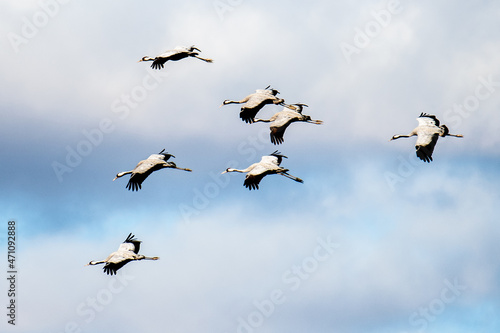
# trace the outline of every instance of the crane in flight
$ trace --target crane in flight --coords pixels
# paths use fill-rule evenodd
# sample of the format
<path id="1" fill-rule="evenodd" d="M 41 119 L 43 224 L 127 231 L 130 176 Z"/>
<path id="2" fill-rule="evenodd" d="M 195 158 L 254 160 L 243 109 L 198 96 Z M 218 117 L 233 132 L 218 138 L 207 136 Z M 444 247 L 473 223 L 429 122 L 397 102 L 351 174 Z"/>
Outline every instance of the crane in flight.
<path id="1" fill-rule="evenodd" d="M 134 238 L 135 236 L 130 233 L 123 243 L 119 246 L 118 250 L 112 253 L 105 259 L 101 261 L 90 261 L 86 266 L 92 265 L 105 264 L 103 268 L 104 272 L 109 275 L 113 275 L 122 267 L 126 264 L 131 261 L 138 260 L 158 260 L 160 257 L 147 257 L 138 253 L 140 248 L 141 241 Z"/>
<path id="2" fill-rule="evenodd" d="M 255 117 L 260 110 L 267 104 L 277 104 L 284 105 L 284 100 L 275 96 L 280 93 L 278 90 L 270 88 L 269 86 L 264 89 L 257 89 L 255 93 L 253 93 L 238 101 L 230 100 L 224 100 L 221 106 L 231 104 L 242 104 L 240 111 L 240 118 L 247 123 L 253 123 Z"/>
<path id="3" fill-rule="evenodd" d="M 176 157 L 171 154 L 167 153 L 162 153 L 166 150 L 164 149 L 158 154 L 152 154 L 145 160 L 140 161 L 134 169 L 129 171 L 119 172 L 113 180 L 113 181 L 128 174 L 131 174 L 129 181 L 126 188 L 133 191 L 137 191 L 142 188 L 142 183 L 152 172 L 166 168 L 172 168 L 186 171 L 190 172 L 193 170 L 186 168 L 178 168 L 174 162 L 168 162 L 169 157 Z"/>
<path id="4" fill-rule="evenodd" d="M 403 137 L 408 138 L 413 136 L 417 136 L 415 148 L 417 157 L 423 161 L 428 163 L 433 160 L 432 156 L 434 149 L 439 137 L 451 136 L 456 137 L 463 137 L 463 135 L 457 134 L 450 134 L 447 125 L 440 125 L 440 122 L 435 115 L 430 115 L 422 112 L 417 119 L 419 125 L 407 135 L 394 135 L 389 141 L 395 140 Z"/>
<path id="5" fill-rule="evenodd" d="M 298 182 L 303 183 L 303 180 L 297 177 L 287 174 L 289 170 L 282 167 L 280 167 L 283 158 L 288 158 L 276 150 L 268 156 L 263 156 L 260 162 L 252 164 L 248 168 L 241 170 L 233 168 L 228 168 L 221 173 L 223 174 L 227 172 L 234 172 L 247 173 L 243 185 L 250 190 L 255 189 L 259 189 L 259 184 L 264 176 L 274 174 L 278 174 L 286 177 Z"/>
<path id="6" fill-rule="evenodd" d="M 175 47 L 173 50 L 169 50 L 153 58 L 149 57 L 150 56 L 145 56 L 137 62 L 149 61 L 153 61 L 151 68 L 156 69 L 160 69 L 164 68 L 164 64 L 168 61 L 175 61 L 183 59 L 189 57 L 194 57 L 203 61 L 210 63 L 214 62 L 212 59 L 204 58 L 198 56 L 201 51 L 193 45 L 189 47 L 179 46 Z"/>
<path id="7" fill-rule="evenodd" d="M 312 120 L 310 116 L 302 114 L 303 106 L 307 107 L 308 105 L 301 103 L 294 103 L 296 104 L 286 105 L 283 110 L 275 114 L 269 119 L 263 119 L 255 118 L 253 122 L 270 122 L 270 137 L 271 141 L 275 146 L 284 142 L 284 138 L 283 138 L 285 131 L 291 123 L 298 122 L 305 122 L 315 124 L 320 124 L 324 123 L 320 120 Z"/>

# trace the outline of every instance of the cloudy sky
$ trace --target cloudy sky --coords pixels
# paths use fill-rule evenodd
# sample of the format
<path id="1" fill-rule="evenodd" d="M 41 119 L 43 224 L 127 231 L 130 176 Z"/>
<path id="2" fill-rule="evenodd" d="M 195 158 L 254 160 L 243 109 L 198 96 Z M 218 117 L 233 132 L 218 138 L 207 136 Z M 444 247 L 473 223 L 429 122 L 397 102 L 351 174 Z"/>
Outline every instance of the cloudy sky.
<path id="1" fill-rule="evenodd" d="M 498 332 L 500 328 L 500 258 L 498 217 L 500 194 L 500 62 L 500 7 L 496 1 L 325 1 L 306 2 L 222 0 L 198 1 L 115 2 L 54 0 L 24 1 L 5 0 L 0 3 L 1 145 L 2 150 L 0 208 L 2 258 L 6 258 L 7 221 L 16 220 L 17 293 L 16 298 L 16 326 L 8 325 L 5 306 L 0 330 L 8 332 L 170 332 L 174 333 L 363 332 Z M 324 121 L 324 125 L 295 124 L 287 130 L 282 146 L 271 144 L 266 123 L 246 124 L 239 119 L 237 105 L 219 107 L 224 99 L 239 99 L 270 84 L 287 103 L 308 103 L 305 113 Z M 464 134 L 464 139 L 440 138 L 430 164 L 416 159 L 413 138 L 388 142 L 394 134 L 408 134 L 415 126 L 421 112 L 434 114 L 455 133 Z M 277 149 L 289 157 L 281 164 L 304 181 L 303 185 L 278 176 L 266 176 L 257 192 L 243 188 L 244 174 L 220 174 L 228 167 L 244 168 Z M 126 191 L 127 178 L 112 181 L 117 172 L 132 169 L 137 162 L 163 149 L 175 155 L 176 165 L 193 169 L 192 173 L 166 169 L 149 176 L 140 192 Z M 83 267 L 88 261 L 104 259 L 132 232 L 142 241 L 141 252 L 161 260 L 129 263 L 114 277 L 106 276 L 99 266 Z M 155 55 L 179 45 L 196 45 L 213 65 L 192 58 L 166 64 L 160 72 L 137 60 Z M 6 278 L 0 284 L 1 304 L 8 305 Z M 258 116 L 269 117 L 282 107 L 266 106 Z"/>

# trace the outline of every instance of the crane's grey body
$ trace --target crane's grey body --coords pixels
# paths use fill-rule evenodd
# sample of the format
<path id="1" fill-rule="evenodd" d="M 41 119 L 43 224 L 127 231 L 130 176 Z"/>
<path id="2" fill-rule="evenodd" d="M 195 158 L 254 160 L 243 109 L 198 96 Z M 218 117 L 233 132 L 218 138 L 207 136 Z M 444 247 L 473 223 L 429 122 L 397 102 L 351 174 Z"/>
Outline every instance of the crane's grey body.
<path id="1" fill-rule="evenodd" d="M 164 149 L 158 154 L 152 154 L 145 160 L 140 161 L 134 169 L 129 171 L 121 172 L 117 174 L 113 181 L 128 174 L 132 174 L 126 187 L 126 188 L 133 191 L 137 191 L 142 188 L 142 183 L 152 172 L 166 168 L 172 168 L 191 172 L 191 169 L 177 167 L 175 163 L 166 161 L 171 157 L 176 157 L 172 155 L 167 153 L 163 153 Z"/>
<path id="2" fill-rule="evenodd" d="M 417 120 L 420 125 L 407 135 L 395 135 L 389 140 L 391 141 L 403 137 L 411 137 L 416 135 L 417 137 L 415 148 L 416 148 L 416 155 L 423 161 L 428 163 L 433 160 L 432 156 L 434 149 L 439 137 L 451 136 L 456 137 L 463 137 L 462 135 L 450 134 L 447 125 L 440 125 L 440 123 L 436 116 L 423 113 L 421 113 Z"/>
<path id="3" fill-rule="evenodd" d="M 322 124 L 322 120 L 311 120 L 310 116 L 302 114 L 303 106 L 308 106 L 301 103 L 294 104 L 285 106 L 283 110 L 275 114 L 269 119 L 254 119 L 254 122 L 270 122 L 270 138 L 272 143 L 276 145 L 280 144 L 284 142 L 284 138 L 283 138 L 285 131 L 291 123 L 296 122 L 306 122 L 316 124 Z"/>
<path id="4" fill-rule="evenodd" d="M 240 110 L 240 118 L 247 123 L 253 123 L 255 117 L 260 110 L 267 104 L 280 104 L 284 103 L 284 100 L 277 97 L 278 91 L 274 89 L 269 89 L 269 85 L 266 89 L 259 89 L 254 93 L 247 96 L 239 101 L 228 100 L 224 100 L 221 106 L 229 104 L 243 104 Z"/>
<path id="5" fill-rule="evenodd" d="M 105 259 L 101 261 L 91 261 L 86 265 L 106 264 L 103 268 L 104 272 L 109 275 L 113 275 L 117 273 L 115 272 L 126 264 L 131 261 L 138 260 L 158 260 L 160 257 L 147 257 L 143 255 L 138 254 L 140 247 L 141 241 L 134 238 L 135 236 L 130 233 L 124 242 L 119 246 L 118 250 L 112 253 Z"/>
<path id="6" fill-rule="evenodd" d="M 214 61 L 211 59 L 203 58 L 198 56 L 201 51 L 193 45 L 193 46 L 189 47 L 179 46 L 175 47 L 173 50 L 169 50 L 153 58 L 146 56 L 139 60 L 139 62 L 144 61 L 153 61 L 151 68 L 156 69 L 160 69 L 164 68 L 164 64 L 168 61 L 175 61 L 183 59 L 189 57 L 194 57 L 210 63 Z"/>
<path id="7" fill-rule="evenodd" d="M 230 172 L 234 172 L 247 173 L 246 178 L 245 176 L 244 186 L 250 190 L 255 189 L 259 189 L 259 184 L 263 177 L 270 174 L 278 174 L 299 182 L 303 183 L 303 180 L 297 177 L 291 175 L 287 173 L 289 170 L 279 166 L 281 165 L 282 158 L 287 158 L 286 156 L 282 155 L 277 151 L 274 151 L 271 155 L 262 157 L 260 162 L 252 164 L 247 168 L 243 170 L 233 169 L 235 168 L 227 168 L 223 173 Z"/>

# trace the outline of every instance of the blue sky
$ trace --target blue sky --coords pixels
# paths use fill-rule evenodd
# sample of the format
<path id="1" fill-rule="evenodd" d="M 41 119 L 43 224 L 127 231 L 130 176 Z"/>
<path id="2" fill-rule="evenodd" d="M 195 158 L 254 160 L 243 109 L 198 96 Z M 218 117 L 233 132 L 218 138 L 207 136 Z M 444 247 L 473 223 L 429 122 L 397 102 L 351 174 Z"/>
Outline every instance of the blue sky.
<path id="1" fill-rule="evenodd" d="M 2 145 L 0 219 L 3 251 L 8 219 L 18 221 L 18 318 L 16 328 L 1 321 L 2 332 L 106 332 L 113 331 L 226 332 L 499 332 L 500 321 L 498 202 L 500 198 L 499 106 L 500 100 L 499 30 L 500 8 L 495 2 L 327 1 L 293 4 L 282 1 L 199 1 L 148 3 L 135 2 L 5 1 L 0 4 L 0 57 L 2 116 L 0 131 Z M 271 145 L 266 123 L 246 124 L 239 119 L 237 105 L 219 107 L 224 99 L 238 99 L 269 85 L 279 90 L 287 103 L 307 103 L 305 113 L 324 121 L 324 125 L 294 124 L 288 128 L 283 145 Z M 455 133 L 464 134 L 464 139 L 440 138 L 430 164 L 418 160 L 414 152 L 415 138 L 387 141 L 395 134 L 408 134 L 416 125 L 420 112 L 434 114 Z M 289 157 L 281 164 L 304 181 L 303 185 L 275 175 L 264 178 L 258 191 L 244 189 L 242 174 L 219 174 L 228 167 L 244 168 L 277 149 Z M 116 278 L 104 275 L 100 267 L 83 267 L 88 261 L 106 258 L 132 231 L 142 242 L 141 253 L 162 258 L 158 261 L 129 263 Z M 175 155 L 176 165 L 193 169 L 192 173 L 166 169 L 150 175 L 139 192 L 126 191 L 127 178 L 112 181 L 117 172 L 132 169 L 137 162 L 163 149 Z M 167 63 L 162 71 L 152 71 L 147 63 L 136 63 L 143 55 L 153 56 L 179 45 L 194 45 L 202 50 L 201 56 L 214 59 L 213 65 L 193 59 Z M 258 116 L 269 117 L 282 108 L 278 106 L 266 106 Z"/>

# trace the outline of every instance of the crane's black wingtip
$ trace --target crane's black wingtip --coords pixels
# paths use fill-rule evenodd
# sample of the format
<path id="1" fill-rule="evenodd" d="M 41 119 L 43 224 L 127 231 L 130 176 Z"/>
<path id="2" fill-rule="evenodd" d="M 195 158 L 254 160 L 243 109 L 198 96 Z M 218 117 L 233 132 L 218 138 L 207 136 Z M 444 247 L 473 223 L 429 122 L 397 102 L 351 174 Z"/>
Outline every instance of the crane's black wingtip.
<path id="1" fill-rule="evenodd" d="M 129 233 L 129 234 L 124 242 L 130 242 L 134 240 L 135 235 L 134 235 L 131 233 Z"/>
<path id="2" fill-rule="evenodd" d="M 103 269 L 103 270 L 107 275 L 111 275 L 111 276 L 116 274 L 116 271 L 109 267 L 105 266 Z"/>

